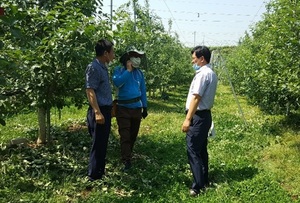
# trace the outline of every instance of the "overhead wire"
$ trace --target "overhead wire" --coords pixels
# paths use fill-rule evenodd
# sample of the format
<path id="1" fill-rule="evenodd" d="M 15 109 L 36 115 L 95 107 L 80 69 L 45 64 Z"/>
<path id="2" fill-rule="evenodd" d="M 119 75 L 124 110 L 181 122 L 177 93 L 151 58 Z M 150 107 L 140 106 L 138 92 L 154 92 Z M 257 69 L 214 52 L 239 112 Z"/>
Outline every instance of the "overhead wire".
<path id="1" fill-rule="evenodd" d="M 226 23 L 227 25 L 226 27 L 228 28 L 228 24 L 245 23 L 249 24 L 249 21 L 247 20 L 233 20 L 229 21 L 219 20 L 204 20 L 206 19 L 200 20 L 193 20 L 177 18 L 176 19 L 177 22 L 183 21 L 189 23 L 201 22 L 210 23 L 210 25 L 213 23 L 219 24 L 220 23 Z M 242 36 L 243 34 L 247 29 L 246 29 L 241 33 L 210 33 L 204 33 L 207 35 L 222 35 L 222 36 L 226 35 L 231 36 L 235 35 L 240 38 L 236 40 L 227 40 L 226 39 L 227 43 L 233 44 L 231 43 L 237 44 Z M 237 13 L 239 14 L 223 13 L 216 13 L 204 12 L 206 13 L 201 13 L 203 16 L 203 14 L 210 15 L 218 15 L 235 16 L 250 17 L 253 15 L 247 14 L 243 14 Z M 200 15 L 196 12 L 176 11 L 172 11 L 175 13 L 190 14 L 198 14 L 198 18 L 199 16 Z M 264 4 L 265 3 L 262 3 L 259 8 L 252 20 L 251 23 L 253 23 L 253 22 L 257 16 Z M 158 10 L 156 11 L 165 12 L 164 10 L 163 10 Z M 192 42 L 189 42 L 189 44 L 192 44 Z M 182 30 L 181 33 L 183 33 Z M 186 40 L 185 40 L 183 41 L 188 41 Z"/>
<path id="2" fill-rule="evenodd" d="M 192 24 L 195 29 L 201 25 L 202 26 L 206 24 L 206 23 L 210 26 L 217 26 L 221 29 L 223 27 L 227 29 L 231 27 L 234 31 L 236 27 L 240 27 L 240 24 L 243 23 L 249 25 L 249 21 L 252 25 L 256 18 L 259 14 L 264 4 L 263 2 L 257 11 L 254 16 L 248 13 L 233 13 L 228 10 L 228 13 L 224 12 L 221 13 L 213 12 L 209 12 L 209 10 L 205 12 L 201 12 L 201 18 L 199 18 L 200 14 L 199 12 L 174 10 L 171 9 L 168 4 L 169 2 L 174 3 L 178 2 L 179 3 L 184 3 L 184 5 L 189 4 L 199 4 L 201 0 L 194 1 L 174 0 L 158 0 L 164 3 L 167 9 L 160 8 L 158 9 L 152 9 L 150 10 L 156 13 L 162 13 L 160 12 L 166 13 L 166 12 L 170 13 L 170 18 L 160 18 L 165 26 L 168 26 L 169 21 L 172 20 L 177 29 L 171 28 L 171 33 L 178 33 L 179 38 L 184 42 L 192 41 L 192 36 L 190 40 L 185 39 L 189 36 L 185 34 L 187 33 L 194 34 L 186 28 L 186 24 Z M 245 4 L 221 3 L 209 2 L 205 2 L 208 4 L 218 6 L 218 5 L 222 6 L 245 7 L 258 7 L 257 5 Z M 236 32 L 228 32 L 224 33 L 220 32 L 206 32 L 205 35 L 224 36 L 240 36 L 241 38 L 242 33 L 238 31 Z M 231 19 L 224 21 L 225 18 L 221 19 L 215 18 L 217 16 L 231 16 Z M 189 19 L 190 15 L 198 15 L 198 18 L 193 17 L 192 19 Z M 178 17 L 178 14 L 185 14 L 183 18 Z M 226 40 L 231 41 L 238 42 L 239 40 Z M 250 21 L 246 19 L 250 17 L 252 18 Z M 243 28 L 243 34 L 247 29 Z M 210 40 L 212 39 L 205 36 L 205 38 Z M 210 16 L 214 16 L 213 20 Z M 176 19 L 174 14 L 177 14 Z M 227 10 L 224 7 L 224 11 Z M 184 31 L 181 29 L 185 28 Z M 223 41 L 221 40 L 215 40 L 218 41 Z M 236 18 L 232 18 L 236 16 Z M 192 44 L 192 42 L 188 42 Z"/>
<path id="3" fill-rule="evenodd" d="M 214 15 L 218 15 L 233 16 L 251 16 L 251 14 L 242 14 L 238 13 L 238 14 L 227 13 L 223 13 L 207 12 L 201 12 L 202 16 L 203 14 L 206 15 L 210 15 L 210 14 Z M 183 11 L 178 11 L 174 10 L 173 12 L 175 13 L 190 14 L 199 14 L 199 12 Z M 164 12 L 169 12 L 169 11 L 158 9 L 152 9 L 153 11 Z"/>
<path id="4" fill-rule="evenodd" d="M 254 21 L 254 20 L 257 16 L 260 11 L 264 5 L 264 2 L 263 2 L 254 16 L 251 22 L 251 25 Z"/>
<path id="5" fill-rule="evenodd" d="M 264 6 L 265 2 L 263 2 L 254 16 L 253 19 L 251 20 L 249 25 L 252 25 L 254 23 L 254 21 L 260 11 L 262 8 Z M 248 29 L 249 29 L 249 26 Z M 246 31 L 246 30 L 245 30 Z M 245 33 L 245 32 L 244 32 Z M 245 35 L 245 34 L 244 34 Z M 242 36 L 241 37 L 242 37 Z"/>
<path id="6" fill-rule="evenodd" d="M 235 6 L 246 7 L 258 7 L 252 4 L 240 4 L 224 3 L 219 3 L 221 2 L 215 3 L 204 1 L 203 0 L 203 3 L 205 2 L 206 5 L 212 5 L 217 6 L 215 5 L 226 6 L 232 6 L 237 7 Z M 191 1 L 181 0 L 183 1 L 175 0 L 170 0 L 171 3 L 177 3 L 192 4 L 197 4 L 202 3 L 198 1 L 200 0 Z"/>
<path id="7" fill-rule="evenodd" d="M 181 32 L 181 30 L 178 25 L 170 9 L 165 0 L 163 0 L 163 1 L 168 9 L 171 15 L 173 20 L 174 20 L 174 22 L 176 25 L 179 31 Z M 185 40 L 185 36 L 183 35 L 182 36 Z"/>

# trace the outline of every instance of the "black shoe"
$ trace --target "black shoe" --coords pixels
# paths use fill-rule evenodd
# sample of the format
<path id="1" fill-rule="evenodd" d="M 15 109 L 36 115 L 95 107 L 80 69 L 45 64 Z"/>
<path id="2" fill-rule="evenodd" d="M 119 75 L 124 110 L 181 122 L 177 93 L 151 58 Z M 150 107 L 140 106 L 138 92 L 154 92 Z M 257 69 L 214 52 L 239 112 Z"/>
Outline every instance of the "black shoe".
<path id="1" fill-rule="evenodd" d="M 195 191 L 197 190 L 192 189 L 191 188 L 189 192 L 191 197 L 197 197 L 199 194 L 199 192 Z"/>
<path id="2" fill-rule="evenodd" d="M 128 171 L 132 166 L 131 162 L 130 161 L 126 161 L 124 164 L 123 172 L 124 171 Z"/>
<path id="3" fill-rule="evenodd" d="M 90 176 L 88 175 L 87 177 L 88 181 L 93 182 L 99 180 L 100 180 L 106 175 L 103 173 L 101 173 L 95 176 Z"/>

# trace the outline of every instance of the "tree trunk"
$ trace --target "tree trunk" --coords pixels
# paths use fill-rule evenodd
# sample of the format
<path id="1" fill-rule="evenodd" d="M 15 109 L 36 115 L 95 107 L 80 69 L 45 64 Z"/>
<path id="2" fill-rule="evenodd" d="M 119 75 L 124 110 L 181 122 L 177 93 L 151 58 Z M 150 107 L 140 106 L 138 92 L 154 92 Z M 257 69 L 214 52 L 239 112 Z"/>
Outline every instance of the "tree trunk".
<path id="1" fill-rule="evenodd" d="M 37 142 L 37 144 L 45 144 L 46 142 L 46 109 L 41 107 L 38 110 L 38 116 L 39 130 Z"/>
<path id="2" fill-rule="evenodd" d="M 153 88 L 152 91 L 152 96 L 154 99 L 155 95 L 155 88 Z"/>
<path id="3" fill-rule="evenodd" d="M 149 97 L 152 97 L 152 89 L 150 88 L 149 87 L 148 92 Z"/>
<path id="4" fill-rule="evenodd" d="M 50 118 L 50 109 L 49 107 L 46 111 L 47 116 L 46 119 L 47 121 L 46 132 L 47 138 L 46 136 L 47 140 L 45 140 L 49 143 L 53 141 L 52 140 L 50 132 L 51 121 Z"/>

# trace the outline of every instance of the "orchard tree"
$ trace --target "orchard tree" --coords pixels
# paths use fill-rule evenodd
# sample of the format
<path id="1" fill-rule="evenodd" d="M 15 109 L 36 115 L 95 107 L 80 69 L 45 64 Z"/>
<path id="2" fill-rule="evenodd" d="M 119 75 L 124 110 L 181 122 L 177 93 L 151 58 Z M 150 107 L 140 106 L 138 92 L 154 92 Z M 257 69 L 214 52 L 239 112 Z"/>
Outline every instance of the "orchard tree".
<path id="1" fill-rule="evenodd" d="M 98 38 L 107 36 L 106 31 L 108 27 L 106 22 L 100 19 L 101 13 L 96 13 L 96 5 L 100 5 L 101 1 L 95 0 L 91 1 L 77 0 L 28 1 L 4 0 L 2 5 L 6 10 L 6 16 L 0 19 L 2 49 L 0 55 L 1 70 L 0 107 L 2 112 L 15 112 L 17 113 L 23 109 L 37 109 L 39 124 L 39 130 L 38 143 L 44 143 L 51 141 L 50 132 L 50 109 L 54 107 L 60 109 L 72 103 L 80 107 L 83 103 L 84 97 L 83 85 L 84 87 L 84 74 L 85 68 L 93 56 L 93 44 Z M 98 16 L 97 20 L 94 16 Z"/>
<path id="2" fill-rule="evenodd" d="M 248 96 L 252 101 L 263 109 L 271 113 L 284 113 L 288 114 L 293 111 L 294 112 L 298 110 L 300 106 L 300 84 L 299 80 L 300 74 L 300 61 L 298 56 L 300 51 L 299 41 L 300 37 L 300 17 L 299 19 L 300 8 L 299 1 L 293 0 L 273 0 L 267 6 L 267 12 L 264 16 L 264 19 L 253 27 L 252 33 L 245 36 L 236 50 L 232 55 L 232 59 L 228 60 L 228 65 L 238 89 Z"/>

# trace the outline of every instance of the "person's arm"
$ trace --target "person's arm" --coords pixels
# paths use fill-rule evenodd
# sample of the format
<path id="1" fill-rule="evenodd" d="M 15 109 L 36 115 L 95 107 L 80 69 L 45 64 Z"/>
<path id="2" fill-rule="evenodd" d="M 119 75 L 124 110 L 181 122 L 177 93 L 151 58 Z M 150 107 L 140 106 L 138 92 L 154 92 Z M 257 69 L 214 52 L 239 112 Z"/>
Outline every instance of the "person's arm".
<path id="1" fill-rule="evenodd" d="M 189 106 L 188 113 L 187 111 L 186 117 L 183 123 L 182 127 L 182 131 L 184 132 L 188 132 L 191 121 L 193 117 L 193 116 L 197 110 L 197 108 L 201 99 L 200 95 L 196 94 L 194 94 Z"/>
<path id="2" fill-rule="evenodd" d="M 141 94 L 142 107 L 145 108 L 147 108 L 147 99 L 146 90 L 147 92 L 146 87 L 145 78 L 143 72 L 140 70 L 136 70 L 138 71 L 141 78 L 140 86 Z"/>
<path id="3" fill-rule="evenodd" d="M 95 115 L 96 123 L 103 124 L 105 123 L 105 119 L 102 113 L 101 112 L 99 107 L 97 101 L 96 95 L 94 89 L 90 88 L 87 88 L 86 91 L 87 97 L 90 105 L 93 109 L 95 113 Z"/>
<path id="4" fill-rule="evenodd" d="M 130 72 L 132 71 L 132 67 L 131 69 L 127 67 L 127 68 L 128 69 L 124 70 L 123 71 L 121 67 L 116 67 L 118 68 L 115 68 L 113 75 L 113 82 L 115 86 L 119 88 L 120 87 L 127 81 L 130 76 Z"/>
<path id="5" fill-rule="evenodd" d="M 144 75 L 142 71 L 138 70 L 140 72 L 141 76 L 141 98 L 143 111 L 142 112 L 142 116 L 144 119 L 148 116 L 147 107 L 147 102 L 146 87 Z"/>

